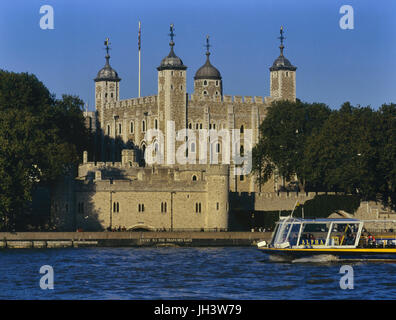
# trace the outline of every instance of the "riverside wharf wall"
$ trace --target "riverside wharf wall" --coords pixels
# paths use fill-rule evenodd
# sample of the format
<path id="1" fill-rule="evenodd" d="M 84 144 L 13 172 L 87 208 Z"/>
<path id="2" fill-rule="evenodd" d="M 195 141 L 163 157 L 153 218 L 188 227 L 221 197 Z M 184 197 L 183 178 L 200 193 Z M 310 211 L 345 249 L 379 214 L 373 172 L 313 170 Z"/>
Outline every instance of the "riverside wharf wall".
<path id="1" fill-rule="evenodd" d="M 12 233 L 8 232 L 0 232 L 0 248 L 54 248 L 77 247 L 143 247 L 180 246 L 203 247 L 228 246 L 254 246 L 258 242 L 262 240 L 268 241 L 271 236 L 271 232 L 16 232 Z"/>

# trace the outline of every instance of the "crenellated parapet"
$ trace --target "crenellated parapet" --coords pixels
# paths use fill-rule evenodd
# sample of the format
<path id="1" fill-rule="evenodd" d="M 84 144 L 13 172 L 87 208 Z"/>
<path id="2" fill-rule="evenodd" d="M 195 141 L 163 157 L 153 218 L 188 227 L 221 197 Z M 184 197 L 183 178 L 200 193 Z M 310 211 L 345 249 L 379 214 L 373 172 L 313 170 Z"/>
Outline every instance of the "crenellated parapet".
<path id="1" fill-rule="evenodd" d="M 210 102 L 216 102 L 235 103 L 258 104 L 267 104 L 275 100 L 271 97 L 251 96 L 233 96 L 229 95 L 219 96 L 214 95 L 214 96 L 195 94 L 191 94 L 188 98 L 189 102 L 203 102 L 201 101 Z"/>

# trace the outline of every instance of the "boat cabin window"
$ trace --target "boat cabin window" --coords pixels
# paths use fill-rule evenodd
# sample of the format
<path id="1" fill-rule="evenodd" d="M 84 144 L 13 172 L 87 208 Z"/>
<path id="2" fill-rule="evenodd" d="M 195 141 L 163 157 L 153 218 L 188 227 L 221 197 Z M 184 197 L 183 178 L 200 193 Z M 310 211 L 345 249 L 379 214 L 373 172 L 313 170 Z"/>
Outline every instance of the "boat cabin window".
<path id="1" fill-rule="evenodd" d="M 357 235 L 359 228 L 359 224 L 357 223 L 334 223 L 332 227 L 331 234 L 330 233 L 329 245 L 332 246 L 341 246 L 354 245 Z"/>
<path id="2" fill-rule="evenodd" d="M 330 223 L 305 223 L 303 229 L 301 233 L 300 241 L 299 245 L 325 245 L 326 243 L 326 238 L 329 231 Z"/>

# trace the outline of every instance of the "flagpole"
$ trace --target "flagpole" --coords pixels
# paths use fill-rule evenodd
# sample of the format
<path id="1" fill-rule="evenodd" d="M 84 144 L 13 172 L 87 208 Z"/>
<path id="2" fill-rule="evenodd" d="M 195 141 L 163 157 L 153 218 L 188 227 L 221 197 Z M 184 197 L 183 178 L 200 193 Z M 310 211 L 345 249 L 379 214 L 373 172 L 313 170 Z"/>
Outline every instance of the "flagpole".
<path id="1" fill-rule="evenodd" d="M 139 60 L 139 67 L 138 78 L 139 76 L 138 83 L 138 96 L 140 99 L 141 95 L 141 23 L 139 20 L 139 27 L 138 42 L 138 46 L 139 52 L 138 50 Z"/>

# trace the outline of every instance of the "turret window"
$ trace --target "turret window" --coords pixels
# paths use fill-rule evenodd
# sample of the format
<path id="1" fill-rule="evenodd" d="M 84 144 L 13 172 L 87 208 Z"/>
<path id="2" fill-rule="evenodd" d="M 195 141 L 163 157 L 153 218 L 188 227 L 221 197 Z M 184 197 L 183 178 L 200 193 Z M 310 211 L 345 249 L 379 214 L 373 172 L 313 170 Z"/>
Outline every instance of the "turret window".
<path id="1" fill-rule="evenodd" d="M 118 127 L 119 131 L 118 134 L 121 135 L 122 133 L 122 126 L 123 125 L 119 124 L 119 129 Z"/>
<path id="2" fill-rule="evenodd" d="M 132 120 L 130 123 L 130 132 L 131 134 L 134 133 L 134 124 Z"/>
<path id="3" fill-rule="evenodd" d="M 203 92 L 203 95 L 207 95 L 208 93 L 205 89 Z"/>
<path id="4" fill-rule="evenodd" d="M 219 81 L 217 79 L 216 84 L 217 87 L 219 85 Z"/>
<path id="5" fill-rule="evenodd" d="M 156 118 L 154 121 L 154 125 L 155 129 L 158 129 L 158 121 Z"/>
<path id="6" fill-rule="evenodd" d="M 208 84 L 208 83 L 205 79 L 203 82 L 204 87 L 205 86 L 209 85 Z"/>
<path id="7" fill-rule="evenodd" d="M 146 123 L 144 119 L 142 122 L 142 132 L 145 132 L 146 130 Z"/>

